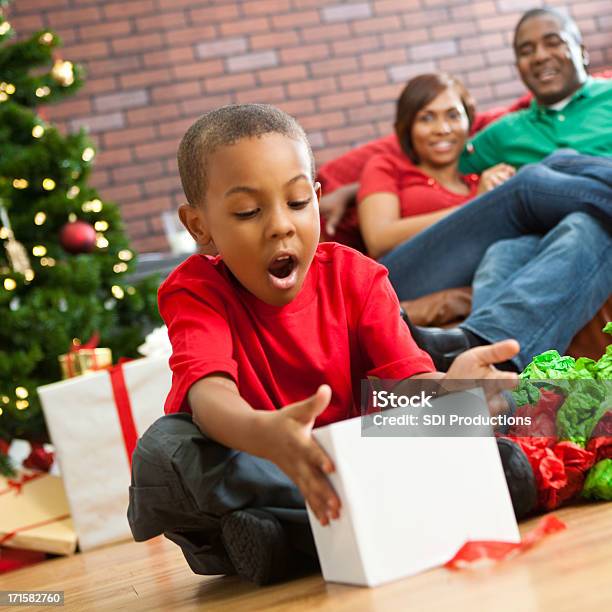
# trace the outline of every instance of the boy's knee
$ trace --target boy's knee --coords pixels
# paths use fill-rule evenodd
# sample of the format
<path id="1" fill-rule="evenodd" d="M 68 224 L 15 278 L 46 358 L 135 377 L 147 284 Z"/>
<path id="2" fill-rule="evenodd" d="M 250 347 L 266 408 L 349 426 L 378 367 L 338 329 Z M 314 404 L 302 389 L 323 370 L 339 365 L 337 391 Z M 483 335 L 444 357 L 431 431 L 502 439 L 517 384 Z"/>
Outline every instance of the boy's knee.
<path id="1" fill-rule="evenodd" d="M 610 240 L 610 235 L 603 223 L 599 220 L 586 213 L 580 212 L 576 212 L 566 216 L 558 225 L 557 229 L 565 234 L 568 240 L 572 241 L 578 247 L 583 246 L 587 248 L 595 240 L 600 238 Z"/>

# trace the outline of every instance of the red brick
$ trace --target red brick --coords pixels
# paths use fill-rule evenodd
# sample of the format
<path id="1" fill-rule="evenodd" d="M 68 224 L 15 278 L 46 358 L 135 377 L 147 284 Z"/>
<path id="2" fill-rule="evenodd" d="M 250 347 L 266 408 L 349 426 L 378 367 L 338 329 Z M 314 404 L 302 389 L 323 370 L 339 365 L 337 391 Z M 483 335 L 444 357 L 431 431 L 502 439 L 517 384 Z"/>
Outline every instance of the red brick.
<path id="1" fill-rule="evenodd" d="M 280 50 L 281 61 L 284 63 L 290 63 L 315 60 L 329 57 L 329 46 L 325 42 L 320 44 L 308 45 L 301 45 L 293 48 L 283 49 Z"/>
<path id="2" fill-rule="evenodd" d="M 267 50 L 261 52 L 251 53 L 240 55 L 235 55 L 226 59 L 227 70 L 231 73 L 235 72 L 252 71 L 278 65 L 278 57 L 276 51 L 272 50 Z"/>
<path id="3" fill-rule="evenodd" d="M 320 167 L 325 163 L 336 158 L 345 153 L 352 147 L 345 145 L 337 147 L 331 147 L 323 149 L 324 150 L 315 151 L 315 157 L 316 165 Z"/>
<path id="4" fill-rule="evenodd" d="M 464 6 L 451 7 L 451 17 L 454 19 L 470 19 L 476 17 L 483 17 L 497 14 L 497 6 L 493 0 L 488 0 L 480 2 L 472 2 Z"/>
<path id="5" fill-rule="evenodd" d="M 274 32 L 250 36 L 250 45 L 253 50 L 273 48 L 282 51 L 282 47 L 297 45 L 299 42 L 299 38 L 296 31 L 292 30 L 291 31 L 281 32 Z"/>
<path id="6" fill-rule="evenodd" d="M 127 145 L 145 142 L 153 139 L 156 135 L 154 127 L 150 125 L 132 128 L 111 132 L 104 135 L 104 141 L 105 147 L 111 148 L 115 146 Z"/>
<path id="7" fill-rule="evenodd" d="M 479 109 L 485 110 L 487 107 L 484 103 L 493 99 L 494 98 L 492 88 L 488 85 L 481 87 L 474 87 L 470 88 L 470 93 L 476 102 Z M 493 106 L 490 103 L 489 106 Z"/>
<path id="8" fill-rule="evenodd" d="M 161 193 L 166 193 L 171 192 L 180 187 L 180 184 L 174 176 L 164 176 L 164 177 L 151 180 L 148 180 L 142 184 L 146 195 L 157 195 Z"/>
<path id="9" fill-rule="evenodd" d="M 332 93 L 334 94 L 319 97 L 318 102 L 319 109 L 323 111 L 327 111 L 340 108 L 349 108 L 352 106 L 365 103 L 366 99 L 365 93 L 362 91 L 350 91 L 352 92 Z"/>
<path id="10" fill-rule="evenodd" d="M 135 56 L 129 56 L 120 58 L 97 60 L 93 60 L 88 63 L 89 74 L 101 76 L 112 74 L 120 75 L 130 71 L 141 67 L 140 59 Z"/>
<path id="11" fill-rule="evenodd" d="M 219 23 L 233 19 L 238 18 L 239 15 L 237 3 L 232 3 L 219 6 L 208 6 L 201 8 L 193 8 L 189 11 L 190 13 L 192 22 L 197 24 L 202 23 L 206 24 L 213 23 Z M 212 5 L 216 3 L 208 3 Z"/>
<path id="12" fill-rule="evenodd" d="M 402 28 L 402 22 L 399 16 L 395 15 L 384 17 L 377 17 L 355 22 L 351 24 L 352 27 L 355 33 L 360 34 L 366 33 L 381 32 L 381 33 L 398 30 Z"/>
<path id="13" fill-rule="evenodd" d="M 145 124 L 162 120 L 175 118 L 181 114 L 178 106 L 174 101 L 172 103 L 161 105 L 151 105 L 141 108 L 128 110 L 127 113 L 128 124 L 132 125 Z"/>
<path id="14" fill-rule="evenodd" d="M 447 23 L 449 20 L 448 12 L 444 9 L 423 9 L 416 12 L 402 14 L 402 19 L 405 29 L 410 30 L 429 25 L 437 25 L 443 23 Z"/>
<path id="15" fill-rule="evenodd" d="M 60 24 L 65 27 L 69 25 L 79 25 L 87 23 L 95 23 L 100 21 L 101 17 L 100 11 L 97 7 L 75 8 L 74 7 L 67 10 L 52 11 L 52 21 Z"/>
<path id="16" fill-rule="evenodd" d="M 291 98 L 306 97 L 311 97 L 320 93 L 328 93 L 336 90 L 336 82 L 334 78 L 330 77 L 315 79 L 308 79 L 303 81 L 291 82 L 287 84 L 287 90 Z"/>
<path id="17" fill-rule="evenodd" d="M 339 78 L 341 89 L 345 90 L 352 89 L 357 89 L 376 86 L 387 82 L 387 75 L 385 70 L 373 70 L 371 71 L 362 71 L 346 75 L 341 75 Z"/>
<path id="18" fill-rule="evenodd" d="M 141 253 L 167 251 L 169 247 L 166 238 L 162 235 L 152 237 L 143 239 L 134 239 L 132 244 L 137 251 Z M 129 225 L 128 230 L 129 232 Z"/>
<path id="19" fill-rule="evenodd" d="M 160 176 L 162 165 L 158 160 L 153 162 L 133 164 L 120 167 L 113 169 L 112 172 L 113 179 L 117 182 L 126 182 L 139 179 L 146 179 Z"/>
<path id="20" fill-rule="evenodd" d="M 283 67 L 259 71 L 258 75 L 262 83 L 266 84 L 278 82 L 289 82 L 293 80 L 306 78 L 307 75 L 305 66 L 301 65 L 295 65 L 293 66 Z M 240 75 L 244 77 L 248 75 Z"/>
<path id="21" fill-rule="evenodd" d="M 408 31 L 404 31 L 389 33 L 384 33 L 382 36 L 383 45 L 387 48 L 400 46 L 404 47 L 421 43 L 431 40 L 427 29 L 423 28 L 421 29 L 416 29 Z"/>
<path id="22" fill-rule="evenodd" d="M 202 42 L 202 40 L 207 40 L 214 39 L 217 35 L 215 27 L 211 25 L 210 26 L 200 25 L 201 26 L 183 29 L 175 29 L 164 32 L 164 38 L 168 46 L 191 44 L 197 44 Z"/>
<path id="23" fill-rule="evenodd" d="M 148 92 L 142 89 L 137 90 L 123 91 L 97 96 L 94 100 L 94 106 L 98 112 L 107 112 L 115 110 L 121 110 L 138 106 L 145 106 L 149 101 Z"/>
<path id="24" fill-rule="evenodd" d="M 236 92 L 236 103 L 274 103 L 286 99 L 286 93 L 284 87 L 279 85 L 265 88 L 260 87 L 252 89 Z"/>
<path id="25" fill-rule="evenodd" d="M 192 97 L 201 94 L 201 87 L 199 81 L 191 81 L 187 82 L 174 84 L 171 86 L 165 85 L 157 86 L 152 89 L 152 98 L 154 102 L 162 102 L 180 99 L 184 97 Z"/>
<path id="26" fill-rule="evenodd" d="M 405 49 L 396 48 L 374 53 L 366 53 L 361 58 L 361 65 L 366 69 L 378 67 L 385 67 L 391 64 L 404 63 L 406 60 L 406 53 Z"/>
<path id="27" fill-rule="evenodd" d="M 292 4 L 295 8 L 300 9 L 326 6 L 329 2 L 329 0 L 292 0 Z"/>
<path id="28" fill-rule="evenodd" d="M 145 50 L 154 49 L 163 47 L 163 42 L 161 34 L 154 31 L 153 33 L 134 35 L 124 38 L 115 39 L 111 41 L 111 46 L 116 53 L 122 53 L 141 52 Z"/>
<path id="29" fill-rule="evenodd" d="M 514 71 L 510 66 L 498 65 L 493 69 L 489 68 L 478 71 L 469 71 L 467 80 L 468 86 L 488 84 L 502 82 L 507 82 L 513 79 L 515 75 Z"/>
<path id="30" fill-rule="evenodd" d="M 254 18 L 250 19 L 243 19 L 233 22 L 222 22 L 220 28 L 222 36 L 232 36 L 240 34 L 250 34 L 254 32 L 267 32 L 269 29 L 269 22 L 267 18 Z"/>
<path id="31" fill-rule="evenodd" d="M 512 32 L 517 21 L 516 15 L 501 15 L 485 18 L 477 18 L 478 27 L 481 32 L 508 31 Z"/>
<path id="32" fill-rule="evenodd" d="M 496 97 L 503 96 L 519 97 L 525 92 L 525 88 L 523 84 L 517 80 L 512 81 L 493 85 L 493 90 Z"/>
<path id="33" fill-rule="evenodd" d="M 379 120 L 384 117 L 388 118 L 389 126 L 388 131 L 391 132 L 395 109 L 395 102 L 386 102 L 388 103 L 374 104 L 368 104 L 365 106 L 353 108 L 349 108 L 348 113 L 350 123 L 362 123 L 366 121 L 372 121 Z"/>
<path id="34" fill-rule="evenodd" d="M 88 185 L 94 188 L 99 190 L 108 184 L 110 180 L 110 172 L 106 170 L 94 167 L 91 177 L 88 182 Z"/>
<path id="35" fill-rule="evenodd" d="M 436 66 L 433 61 L 417 62 L 413 62 L 403 65 L 393 66 L 389 68 L 389 72 L 390 80 L 394 82 L 405 83 L 410 79 L 420 74 L 436 72 Z"/>
<path id="36" fill-rule="evenodd" d="M 505 47 L 505 48 L 487 51 L 485 53 L 487 63 L 493 65 L 497 64 L 501 64 L 514 65 L 515 61 L 514 50 L 510 47 Z"/>
<path id="37" fill-rule="evenodd" d="M 242 11 L 247 15 L 267 15 L 277 13 L 288 12 L 291 8 L 289 0 L 258 0 L 255 2 L 244 2 L 242 5 Z"/>
<path id="38" fill-rule="evenodd" d="M 225 90 L 234 90 L 243 89 L 255 86 L 255 79 L 252 73 L 243 73 L 235 75 L 224 76 L 206 79 L 203 84 L 203 87 L 206 92 L 215 93 L 221 92 Z"/>
<path id="39" fill-rule="evenodd" d="M 190 117 L 194 118 L 212 109 L 234 102 L 230 93 L 226 93 L 216 96 L 206 96 L 180 102 L 180 107 L 182 112 Z"/>
<path id="40" fill-rule="evenodd" d="M 200 43 L 196 48 L 196 56 L 199 58 L 206 58 L 226 56 L 232 56 L 237 53 L 244 53 L 248 47 L 247 39 L 244 37 L 235 37 Z"/>
<path id="41" fill-rule="evenodd" d="M 329 24 L 327 25 L 322 25 L 306 28 L 302 30 L 302 36 L 305 42 L 334 41 L 342 38 L 346 38 L 350 36 L 350 30 L 347 24 Z"/>
<path id="42" fill-rule="evenodd" d="M 169 137 L 176 136 L 181 137 L 190 126 L 193 122 L 193 118 L 185 118 L 170 122 L 166 122 L 160 125 L 159 132 L 162 137 Z"/>
<path id="43" fill-rule="evenodd" d="M 400 13 L 409 10 L 419 10 L 421 7 L 419 0 L 377 0 L 374 4 L 374 10 L 375 14 Z"/>
<path id="44" fill-rule="evenodd" d="M 485 56 L 482 54 L 475 54 L 465 55 L 461 54 L 456 57 L 443 58 L 439 60 L 438 66 L 441 70 L 453 73 L 462 70 L 473 70 L 481 68 L 487 64 Z"/>
<path id="45" fill-rule="evenodd" d="M 527 0 L 497 0 L 497 6 L 498 12 L 503 13 L 513 13 L 516 15 L 518 11 L 522 12 L 534 8 L 534 4 L 533 1 Z"/>
<path id="46" fill-rule="evenodd" d="M 330 130 L 327 130 L 326 137 L 329 144 L 353 143 L 358 140 L 368 139 L 374 137 L 374 130 L 370 123 L 360 125 Z"/>
<path id="47" fill-rule="evenodd" d="M 146 53 L 143 57 L 145 66 L 151 67 L 166 66 L 173 64 L 182 64 L 186 62 L 192 62 L 195 58 L 193 46 L 187 46 L 185 47 L 177 47 L 167 48 L 161 51 Z"/>
<path id="48" fill-rule="evenodd" d="M 139 184 L 131 183 L 130 184 L 117 186 L 111 186 L 105 187 L 101 195 L 106 199 L 117 202 L 121 202 L 139 199 L 140 200 L 143 194 Z"/>
<path id="49" fill-rule="evenodd" d="M 154 13 L 156 9 L 154 0 L 131 0 L 128 2 L 116 2 L 112 3 L 104 2 L 103 10 L 106 17 L 111 19 L 116 18 L 124 19 L 133 16 Z"/>
<path id="50" fill-rule="evenodd" d="M 275 29 L 280 29 L 300 27 L 320 23 L 320 17 L 318 11 L 310 11 L 294 12 L 283 15 L 272 15 L 272 24 Z"/>
<path id="51" fill-rule="evenodd" d="M 107 93 L 110 91 L 115 91 L 117 88 L 117 79 L 114 77 L 107 77 L 105 78 L 86 78 L 85 85 L 83 90 L 86 94 Z"/>
<path id="52" fill-rule="evenodd" d="M 333 42 L 332 47 L 334 55 L 351 55 L 366 51 L 377 50 L 379 47 L 379 39 L 375 36 L 361 36 L 350 40 Z"/>
<path id="53" fill-rule="evenodd" d="M 137 30 L 143 32 L 154 30 L 167 29 L 179 27 L 185 27 L 187 24 L 185 14 L 181 11 L 160 14 L 156 12 L 152 15 L 135 17 L 135 21 Z"/>
<path id="54" fill-rule="evenodd" d="M 441 57 L 445 57 L 457 54 L 457 44 L 453 41 L 442 41 L 440 42 L 411 46 L 410 53 L 412 59 L 421 60 L 428 60 Z"/>
<path id="55" fill-rule="evenodd" d="M 178 79 L 210 78 L 212 76 L 223 74 L 224 70 L 224 64 L 222 60 L 216 60 L 202 61 L 192 63 L 180 64 L 172 67 L 172 74 Z"/>
<path id="56" fill-rule="evenodd" d="M 96 167 L 103 168 L 113 168 L 120 164 L 125 164 L 132 163 L 133 159 L 131 148 L 124 147 L 123 148 L 103 149 L 97 153 L 95 160 Z"/>
<path id="57" fill-rule="evenodd" d="M 503 36 L 499 33 L 492 33 L 490 34 L 480 35 L 476 37 L 471 37 L 460 41 L 460 52 L 466 52 L 477 51 L 496 48 L 504 46 L 504 41 Z"/>
<path id="58" fill-rule="evenodd" d="M 311 63 L 310 67 L 312 75 L 316 77 L 350 72 L 355 70 L 358 68 L 357 59 L 353 57 L 344 57 L 342 58 L 337 58 Z"/>
<path id="59" fill-rule="evenodd" d="M 392 101 L 396 100 L 403 87 L 403 83 L 399 83 L 391 85 L 376 88 L 368 91 L 368 100 L 371 102 Z"/>
<path id="60" fill-rule="evenodd" d="M 137 145 L 134 148 L 135 155 L 138 160 L 144 160 L 173 157 L 176 155 L 178 144 L 175 138 L 164 140 L 158 140 L 149 143 Z"/>
<path id="61" fill-rule="evenodd" d="M 10 10 L 7 18 L 14 31 L 18 33 L 31 32 L 45 29 L 45 22 L 42 16 L 37 14 L 18 15 L 12 14 Z"/>
<path id="62" fill-rule="evenodd" d="M 120 75 L 120 82 L 123 88 L 149 86 L 158 85 L 164 83 L 168 83 L 172 81 L 172 76 L 171 71 L 167 68 L 157 68 L 153 69 L 147 70 Z"/>
<path id="63" fill-rule="evenodd" d="M 299 118 L 304 115 L 308 115 L 315 112 L 315 105 L 312 99 L 300 99 L 302 100 L 287 101 L 278 103 L 277 106 L 289 114 Z"/>
<path id="64" fill-rule="evenodd" d="M 62 55 L 66 57 L 70 57 L 72 61 L 79 61 L 100 58 L 107 58 L 109 54 L 109 49 L 107 41 L 99 41 L 97 42 L 92 42 L 67 46 L 62 49 Z"/>
<path id="65" fill-rule="evenodd" d="M 309 131 L 306 135 L 312 149 L 316 149 L 325 146 L 326 142 L 325 138 L 322 132 L 318 131 Z"/>
<path id="66" fill-rule="evenodd" d="M 19 0 L 19 11 L 25 13 L 35 11 L 39 11 L 44 8 L 48 8 L 53 9 L 59 7 L 67 6 L 70 4 L 70 0 Z M 16 5 L 10 6 L 9 4 L 9 21 L 13 20 L 11 13 L 17 9 Z"/>
<path id="67" fill-rule="evenodd" d="M 93 116 L 71 119 L 70 124 L 72 130 L 76 130 L 81 127 L 83 127 L 88 131 L 93 133 L 98 132 L 103 132 L 116 129 L 121 128 L 126 124 L 122 113 L 116 112 L 115 113 L 105 114 L 97 114 Z"/>
<path id="68" fill-rule="evenodd" d="M 107 39 L 125 35 L 131 32 L 132 28 L 130 22 L 126 20 L 122 21 L 104 22 L 88 26 L 80 26 L 79 28 L 82 40 L 86 40 Z"/>
<path id="69" fill-rule="evenodd" d="M 342 22 L 351 21 L 357 19 L 366 19 L 372 16 L 372 10 L 369 2 L 360 2 L 356 3 L 338 4 L 324 7 L 320 12 L 324 22 Z"/>
<path id="70" fill-rule="evenodd" d="M 459 38 L 471 36 L 477 34 L 477 29 L 474 22 L 466 21 L 464 22 L 454 22 L 437 26 L 431 27 L 431 36 L 433 40 L 445 40 L 455 38 Z"/>
<path id="71" fill-rule="evenodd" d="M 301 126 L 307 131 L 313 130 L 317 130 L 336 127 L 345 125 L 346 121 L 346 118 L 343 112 L 339 111 L 324 113 L 319 113 L 314 115 L 301 117 L 300 122 Z"/>
<path id="72" fill-rule="evenodd" d="M 89 98 L 71 99 L 70 98 L 62 102 L 62 104 L 48 107 L 49 118 L 54 121 L 57 121 L 63 119 L 73 118 L 76 116 L 89 115 L 92 111 L 92 106 Z"/>

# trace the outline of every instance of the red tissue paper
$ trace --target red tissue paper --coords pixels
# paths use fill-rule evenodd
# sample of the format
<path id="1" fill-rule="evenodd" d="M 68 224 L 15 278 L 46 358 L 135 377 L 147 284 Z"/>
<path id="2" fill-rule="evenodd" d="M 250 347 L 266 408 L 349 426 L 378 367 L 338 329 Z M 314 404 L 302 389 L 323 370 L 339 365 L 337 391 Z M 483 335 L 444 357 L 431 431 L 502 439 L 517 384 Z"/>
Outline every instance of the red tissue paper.
<path id="1" fill-rule="evenodd" d="M 31 550 L 8 548 L 0 548 L 0 574 L 19 569 L 45 560 L 47 555 L 44 552 Z"/>

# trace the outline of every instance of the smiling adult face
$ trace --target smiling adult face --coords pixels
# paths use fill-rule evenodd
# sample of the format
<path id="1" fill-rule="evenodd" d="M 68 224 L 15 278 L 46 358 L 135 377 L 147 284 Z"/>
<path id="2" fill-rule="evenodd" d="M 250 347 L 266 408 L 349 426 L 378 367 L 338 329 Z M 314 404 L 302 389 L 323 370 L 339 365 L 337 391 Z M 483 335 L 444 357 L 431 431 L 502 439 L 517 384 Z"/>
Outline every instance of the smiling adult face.
<path id="1" fill-rule="evenodd" d="M 520 24 L 516 32 L 514 43 L 517 68 L 524 83 L 540 104 L 549 105 L 554 104 L 570 96 L 581 87 L 587 77 L 585 66 L 588 62 L 588 56 L 577 38 L 577 33 L 553 14 L 541 13 L 528 18 Z"/>

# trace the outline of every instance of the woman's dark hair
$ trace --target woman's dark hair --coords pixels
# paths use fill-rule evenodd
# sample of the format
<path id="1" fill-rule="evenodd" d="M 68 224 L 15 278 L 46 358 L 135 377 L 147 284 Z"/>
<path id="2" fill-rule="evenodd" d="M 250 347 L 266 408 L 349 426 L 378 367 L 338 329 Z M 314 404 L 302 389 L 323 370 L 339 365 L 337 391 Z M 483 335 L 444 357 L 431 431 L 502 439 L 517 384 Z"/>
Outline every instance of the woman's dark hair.
<path id="1" fill-rule="evenodd" d="M 462 82 L 456 78 L 444 73 L 436 74 L 432 73 L 420 75 L 410 80 L 404 88 L 397 102 L 396 112 L 395 131 L 402 150 L 415 164 L 419 161 L 412 147 L 411 132 L 418 112 L 444 91 L 449 88 L 453 89 L 459 96 L 463 104 L 470 127 L 473 121 L 475 113 L 475 104 Z"/>

